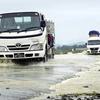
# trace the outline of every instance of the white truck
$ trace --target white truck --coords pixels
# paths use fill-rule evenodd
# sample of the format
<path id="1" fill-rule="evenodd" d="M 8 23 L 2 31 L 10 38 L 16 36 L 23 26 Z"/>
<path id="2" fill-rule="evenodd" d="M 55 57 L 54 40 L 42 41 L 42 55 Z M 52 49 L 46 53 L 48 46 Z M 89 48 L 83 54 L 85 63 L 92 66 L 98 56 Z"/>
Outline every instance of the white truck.
<path id="1" fill-rule="evenodd" d="M 44 16 L 44 15 L 38 12 L 13 12 L 11 13 L 6 13 L 0 14 L 0 59 L 20 59 L 18 60 L 25 59 L 31 59 L 36 58 L 34 59 L 39 59 L 45 62 L 46 60 L 47 62 L 48 58 L 54 58 L 54 54 L 55 40 L 54 23 L 55 22 L 49 21 L 47 21 Z"/>
<path id="2" fill-rule="evenodd" d="M 89 32 L 89 37 L 87 43 L 87 53 L 90 54 L 99 54 L 100 52 L 100 41 L 99 32 L 95 30 L 93 30 Z"/>

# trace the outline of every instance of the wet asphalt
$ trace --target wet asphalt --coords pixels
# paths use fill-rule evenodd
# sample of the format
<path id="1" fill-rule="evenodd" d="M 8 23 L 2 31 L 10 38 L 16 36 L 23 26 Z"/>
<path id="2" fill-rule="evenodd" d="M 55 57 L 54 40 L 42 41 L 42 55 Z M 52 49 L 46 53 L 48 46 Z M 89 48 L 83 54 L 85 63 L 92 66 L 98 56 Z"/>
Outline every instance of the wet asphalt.
<path id="1" fill-rule="evenodd" d="M 24 65 L 12 63 L 11 61 L 1 61 L 0 64 L 0 100 L 28 100 L 32 98 L 34 99 L 36 97 L 40 97 L 41 95 L 48 94 L 54 91 L 55 90 L 50 90 L 50 88 L 51 86 L 56 84 L 60 82 L 69 78 L 73 77 L 75 73 L 81 71 L 82 67 L 83 68 L 87 69 L 91 67 L 91 65 L 99 60 L 98 57 L 82 54 L 69 54 L 65 55 L 55 55 L 55 57 L 54 59 L 50 59 L 49 61 L 45 63 L 41 62 L 29 62 L 28 65 Z"/>

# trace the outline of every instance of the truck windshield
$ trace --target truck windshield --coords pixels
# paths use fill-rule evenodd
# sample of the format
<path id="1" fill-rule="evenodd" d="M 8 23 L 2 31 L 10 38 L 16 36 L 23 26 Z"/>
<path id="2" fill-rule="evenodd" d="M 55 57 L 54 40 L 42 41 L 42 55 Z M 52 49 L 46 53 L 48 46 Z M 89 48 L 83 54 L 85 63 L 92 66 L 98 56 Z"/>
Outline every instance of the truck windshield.
<path id="1" fill-rule="evenodd" d="M 100 45 L 100 40 L 89 40 L 88 43 L 88 45 Z"/>
<path id="2" fill-rule="evenodd" d="M 14 13 L 4 14 L 0 15 L 0 33 L 7 32 L 23 32 L 25 30 L 26 31 L 30 31 L 40 29 L 40 23 L 39 14 L 35 12 L 31 12 L 33 13 Z"/>

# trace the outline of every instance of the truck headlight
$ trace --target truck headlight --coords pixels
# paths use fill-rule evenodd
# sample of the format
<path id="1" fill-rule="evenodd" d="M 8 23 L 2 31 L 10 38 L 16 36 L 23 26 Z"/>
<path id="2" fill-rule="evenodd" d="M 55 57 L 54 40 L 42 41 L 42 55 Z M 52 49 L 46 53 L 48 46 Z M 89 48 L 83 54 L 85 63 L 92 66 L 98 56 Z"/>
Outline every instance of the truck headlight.
<path id="1" fill-rule="evenodd" d="M 0 46 L 0 52 L 7 51 L 6 47 L 2 46 Z"/>
<path id="2" fill-rule="evenodd" d="M 43 44 L 41 43 L 37 44 L 35 44 L 30 47 L 30 50 L 42 50 L 43 48 Z"/>

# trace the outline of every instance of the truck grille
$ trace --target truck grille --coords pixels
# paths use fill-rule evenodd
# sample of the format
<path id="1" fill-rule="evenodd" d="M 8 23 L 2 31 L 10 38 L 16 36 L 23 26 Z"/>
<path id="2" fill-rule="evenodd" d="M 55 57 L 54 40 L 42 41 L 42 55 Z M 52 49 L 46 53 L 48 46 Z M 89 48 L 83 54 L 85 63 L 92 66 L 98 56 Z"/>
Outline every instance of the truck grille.
<path id="1" fill-rule="evenodd" d="M 15 45 L 9 45 L 7 46 L 10 51 L 21 51 L 19 50 L 23 51 L 28 50 L 30 46 L 30 44 L 26 44 L 24 45 L 20 45 L 22 46 L 18 47 Z"/>
<path id="2" fill-rule="evenodd" d="M 98 50 L 100 48 L 90 48 L 90 50 Z"/>

